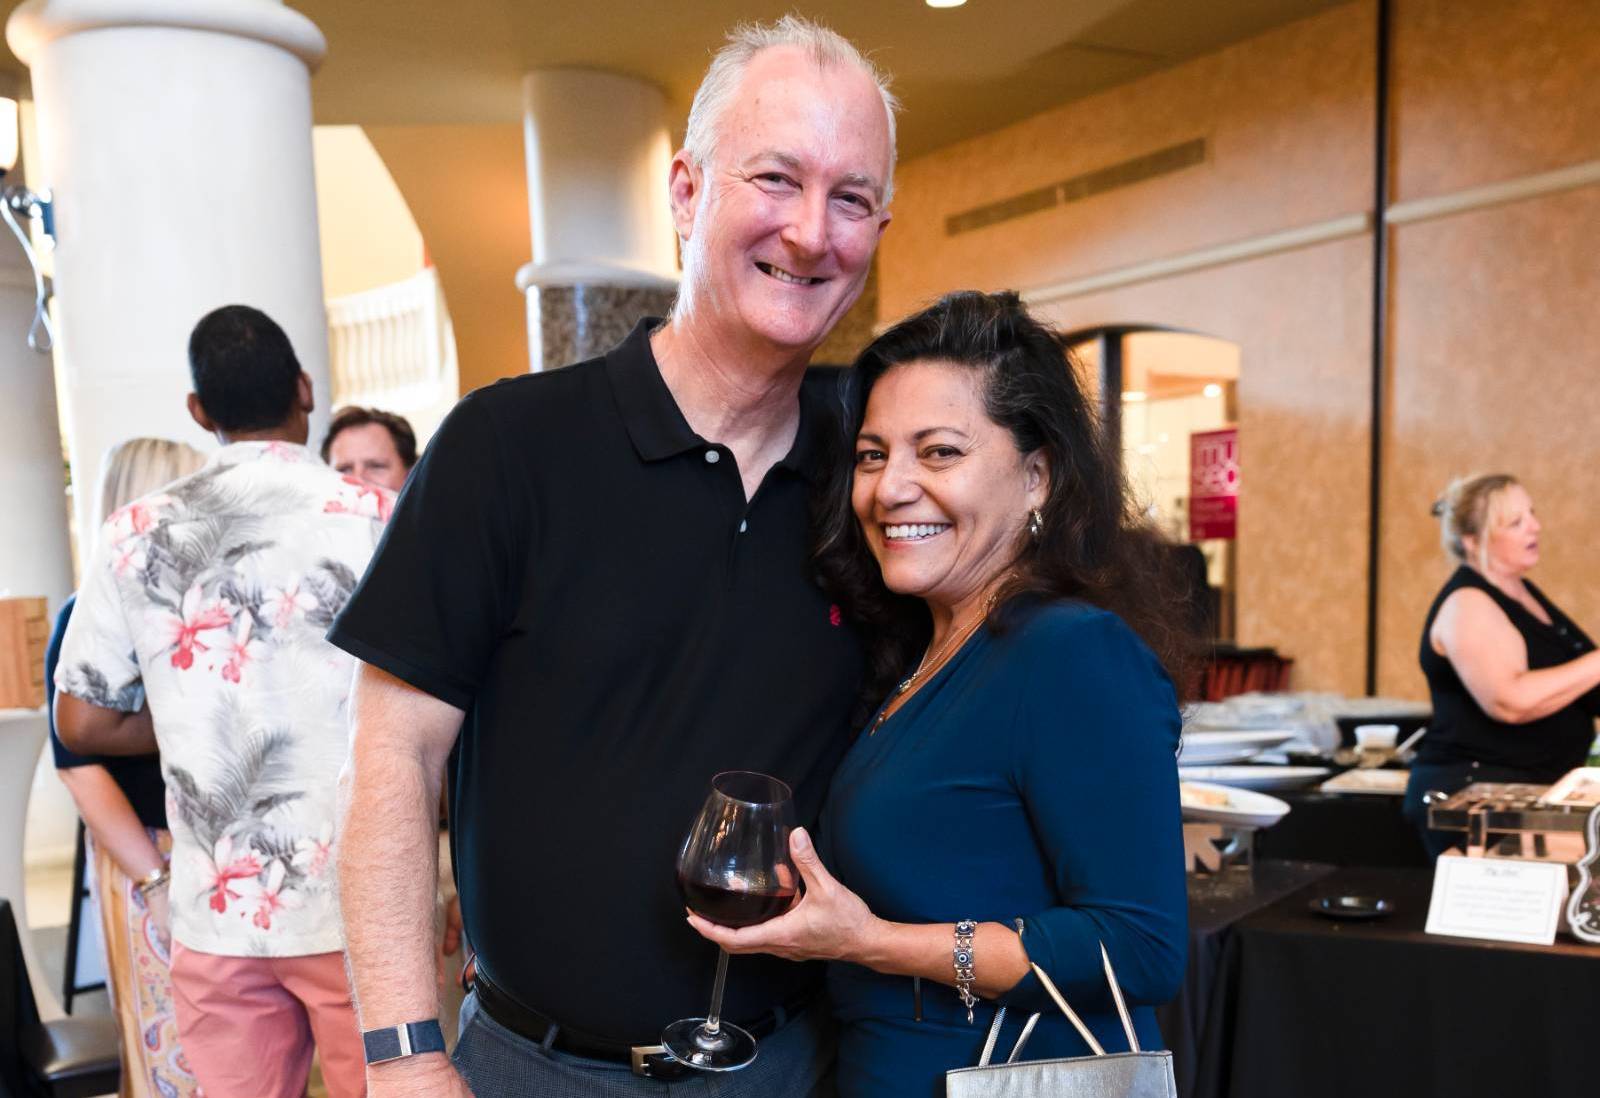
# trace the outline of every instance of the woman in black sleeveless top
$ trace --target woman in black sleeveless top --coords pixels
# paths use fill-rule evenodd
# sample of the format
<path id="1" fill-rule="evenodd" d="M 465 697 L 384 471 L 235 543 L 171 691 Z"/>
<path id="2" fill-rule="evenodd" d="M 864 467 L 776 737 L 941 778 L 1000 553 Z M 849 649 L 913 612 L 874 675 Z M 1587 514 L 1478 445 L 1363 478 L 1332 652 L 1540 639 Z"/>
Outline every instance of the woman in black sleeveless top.
<path id="1" fill-rule="evenodd" d="M 1585 761 L 1600 713 L 1600 653 L 1588 636 L 1524 576 L 1537 563 L 1540 526 L 1527 492 L 1510 476 L 1490 475 L 1453 483 L 1438 507 L 1445 547 L 1460 564 L 1431 605 L 1421 637 L 1420 662 L 1431 692 L 1434 715 L 1411 772 L 1404 808 L 1434 855 L 1459 842 L 1459 834 L 1428 831 L 1423 795 L 1429 791 L 1452 793 L 1475 781 L 1549 783 Z"/>

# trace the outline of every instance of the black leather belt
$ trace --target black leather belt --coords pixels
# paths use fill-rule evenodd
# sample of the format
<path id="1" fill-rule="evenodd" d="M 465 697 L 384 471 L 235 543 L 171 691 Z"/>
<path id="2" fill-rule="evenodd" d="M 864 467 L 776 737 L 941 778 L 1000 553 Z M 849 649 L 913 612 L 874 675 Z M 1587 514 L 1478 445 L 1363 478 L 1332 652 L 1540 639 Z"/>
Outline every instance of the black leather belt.
<path id="1" fill-rule="evenodd" d="M 668 1081 L 698 1074 L 695 1070 L 671 1059 L 659 1045 L 632 1045 L 625 1041 L 586 1033 L 561 1024 L 516 999 L 495 984 L 485 971 L 481 958 L 477 958 L 472 970 L 471 989 L 477 993 L 479 1005 L 496 1023 L 524 1038 L 542 1046 L 585 1058 L 628 1064 L 635 1074 Z M 771 1034 L 810 1005 L 815 993 L 807 992 L 748 1023 L 737 1023 L 758 1040 Z"/>

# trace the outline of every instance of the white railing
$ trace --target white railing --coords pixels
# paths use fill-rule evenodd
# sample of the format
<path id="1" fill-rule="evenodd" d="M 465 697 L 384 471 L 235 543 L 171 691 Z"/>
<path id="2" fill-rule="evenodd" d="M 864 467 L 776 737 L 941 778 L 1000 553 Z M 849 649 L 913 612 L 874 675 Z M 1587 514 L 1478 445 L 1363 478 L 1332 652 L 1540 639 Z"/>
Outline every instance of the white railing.
<path id="1" fill-rule="evenodd" d="M 458 399 L 459 391 L 458 369 L 452 325 L 435 270 L 429 266 L 408 280 L 327 301 L 330 348 L 330 369 L 334 408 L 356 403 L 406 415 L 422 444 Z"/>

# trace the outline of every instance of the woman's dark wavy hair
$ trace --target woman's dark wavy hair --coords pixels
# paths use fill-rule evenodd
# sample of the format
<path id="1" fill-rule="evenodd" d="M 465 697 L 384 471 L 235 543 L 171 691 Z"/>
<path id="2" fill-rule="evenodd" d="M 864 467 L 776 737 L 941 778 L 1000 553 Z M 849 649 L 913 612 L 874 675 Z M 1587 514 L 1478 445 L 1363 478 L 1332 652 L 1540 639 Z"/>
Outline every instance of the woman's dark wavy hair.
<path id="1" fill-rule="evenodd" d="M 1009 431 L 1020 454 L 1041 451 L 1049 467 L 1049 491 L 1042 508 L 1042 531 L 1037 538 L 1022 536 L 1010 578 L 1002 587 L 988 621 L 993 630 L 1005 629 L 1007 609 L 1026 599 L 1077 599 L 1116 613 L 1143 639 L 1162 663 L 1183 700 L 1191 690 L 1199 649 L 1184 612 L 1185 592 L 1169 546 L 1138 513 L 1092 403 L 1083 392 L 1060 334 L 1030 316 L 1015 293 L 957 292 L 888 329 L 862 352 L 844 386 L 844 430 L 852 452 L 874 384 L 896 365 L 921 360 L 955 364 L 982 372 L 985 410 L 992 421 Z M 824 494 L 816 559 L 825 587 L 863 630 L 870 660 L 864 702 L 875 705 L 909 669 L 928 643 L 931 625 L 924 602 L 888 591 L 851 507 L 853 460 L 836 461 Z"/>

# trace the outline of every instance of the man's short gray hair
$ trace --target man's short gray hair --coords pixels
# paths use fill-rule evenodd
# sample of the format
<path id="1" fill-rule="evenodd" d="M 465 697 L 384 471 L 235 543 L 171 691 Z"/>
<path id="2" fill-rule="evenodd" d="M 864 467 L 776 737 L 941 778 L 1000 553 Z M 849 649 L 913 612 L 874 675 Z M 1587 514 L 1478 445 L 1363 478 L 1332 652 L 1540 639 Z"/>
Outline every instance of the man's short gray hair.
<path id="1" fill-rule="evenodd" d="M 888 178 L 884 182 L 883 205 L 887 206 L 892 196 L 896 154 L 895 117 L 900 104 L 889 88 L 889 78 L 845 38 L 829 28 L 800 16 L 789 14 L 770 24 L 742 23 L 729 32 L 726 44 L 715 54 L 692 102 L 683 149 L 703 168 L 713 160 L 721 120 L 751 60 L 763 50 L 790 45 L 808 52 L 819 68 L 853 65 L 872 79 L 884 104 L 889 142 Z"/>

